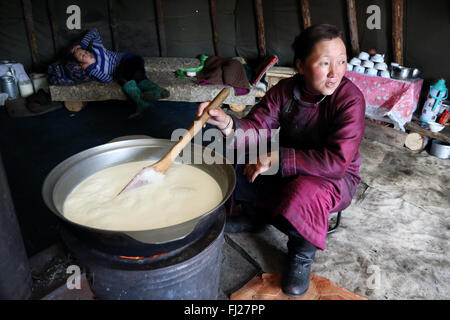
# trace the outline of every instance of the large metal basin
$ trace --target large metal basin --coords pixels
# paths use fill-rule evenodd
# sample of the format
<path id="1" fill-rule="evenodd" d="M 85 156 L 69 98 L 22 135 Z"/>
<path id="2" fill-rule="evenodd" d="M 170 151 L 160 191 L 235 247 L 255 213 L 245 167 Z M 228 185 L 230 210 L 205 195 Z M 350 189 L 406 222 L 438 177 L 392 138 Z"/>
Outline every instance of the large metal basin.
<path id="1" fill-rule="evenodd" d="M 44 182 L 42 190 L 43 199 L 50 210 L 88 242 L 102 250 L 112 253 L 131 255 L 155 254 L 175 249 L 194 241 L 204 233 L 212 224 L 219 214 L 224 214 L 224 204 L 231 195 L 235 186 L 236 180 L 234 169 L 231 165 L 225 163 L 225 159 L 221 156 L 222 164 L 191 164 L 207 173 L 216 180 L 222 191 L 223 199 L 215 208 L 194 219 L 175 225 L 164 228 L 140 231 L 127 230 L 119 231 L 112 231 L 93 228 L 78 224 L 65 218 L 63 214 L 63 206 L 66 198 L 77 185 L 93 174 L 106 168 L 128 162 L 148 160 L 159 160 L 175 143 L 166 139 L 138 139 L 113 142 L 95 147 L 76 154 L 62 162 L 49 173 Z M 192 159 L 194 152 L 203 152 L 204 147 L 190 144 Z"/>

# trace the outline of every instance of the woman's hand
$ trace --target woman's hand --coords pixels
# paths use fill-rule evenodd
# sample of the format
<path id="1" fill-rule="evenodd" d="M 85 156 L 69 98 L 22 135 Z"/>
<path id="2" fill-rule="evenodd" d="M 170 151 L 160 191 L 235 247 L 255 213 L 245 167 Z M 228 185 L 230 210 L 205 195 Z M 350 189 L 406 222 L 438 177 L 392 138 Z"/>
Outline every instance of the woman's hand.
<path id="1" fill-rule="evenodd" d="M 209 111 L 210 119 L 208 119 L 207 123 L 214 125 L 219 129 L 223 131 L 223 130 L 229 128 L 231 123 L 232 119 L 232 118 L 228 115 L 220 108 L 216 108 Z M 208 107 L 208 106 L 211 101 L 201 102 L 198 109 L 197 116 L 201 116 L 206 107 Z"/>
<path id="2" fill-rule="evenodd" d="M 270 153 L 268 153 L 264 156 L 258 158 L 256 164 L 247 164 L 244 169 L 243 173 L 247 176 L 248 182 L 253 183 L 257 176 L 262 173 L 268 171 L 273 165 L 277 165 L 279 161 L 279 151 L 275 151 Z"/>

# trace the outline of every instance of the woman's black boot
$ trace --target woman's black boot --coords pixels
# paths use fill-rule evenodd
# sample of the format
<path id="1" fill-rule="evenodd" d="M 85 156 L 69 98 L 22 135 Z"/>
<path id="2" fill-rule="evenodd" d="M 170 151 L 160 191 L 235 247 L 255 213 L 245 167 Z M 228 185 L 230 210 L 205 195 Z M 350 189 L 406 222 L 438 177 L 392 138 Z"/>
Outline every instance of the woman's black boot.
<path id="1" fill-rule="evenodd" d="M 316 247 L 299 235 L 295 236 L 289 235 L 288 245 L 288 264 L 282 279 L 282 291 L 287 295 L 295 297 L 298 297 L 304 294 L 308 290 L 310 281 L 311 265 L 314 262 Z"/>

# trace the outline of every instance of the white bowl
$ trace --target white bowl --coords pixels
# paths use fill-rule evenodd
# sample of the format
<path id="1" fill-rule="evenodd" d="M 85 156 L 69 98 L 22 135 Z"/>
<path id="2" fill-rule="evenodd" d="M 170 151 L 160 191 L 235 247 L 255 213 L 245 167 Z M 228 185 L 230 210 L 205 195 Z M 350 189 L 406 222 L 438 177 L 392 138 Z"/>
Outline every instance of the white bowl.
<path id="1" fill-rule="evenodd" d="M 368 68 L 365 70 L 365 74 L 372 76 L 377 76 L 377 72 L 379 71 L 373 68 Z"/>
<path id="2" fill-rule="evenodd" d="M 378 76 L 385 78 L 390 78 L 390 75 L 389 71 L 385 70 L 379 70 L 378 72 Z"/>
<path id="3" fill-rule="evenodd" d="M 366 68 L 373 68 L 374 66 L 374 62 L 369 60 L 365 60 L 363 61 L 362 61 L 361 65 L 365 67 Z"/>
<path id="4" fill-rule="evenodd" d="M 382 55 L 380 54 L 376 54 L 370 58 L 370 60 L 376 63 L 383 62 L 384 62 L 384 59 Z"/>
<path id="5" fill-rule="evenodd" d="M 380 63 L 376 63 L 374 67 L 375 69 L 380 70 L 387 70 L 387 64 L 383 62 L 378 62 Z"/>
<path id="6" fill-rule="evenodd" d="M 427 122 L 428 126 L 429 124 L 430 131 L 434 132 L 438 132 L 444 129 L 445 127 L 446 126 L 435 122 Z"/>
<path id="7" fill-rule="evenodd" d="M 362 60 L 369 60 L 370 56 L 367 52 L 361 51 L 358 56 L 359 59 Z"/>
<path id="8" fill-rule="evenodd" d="M 361 60 L 355 57 L 354 57 L 350 60 L 350 64 L 355 65 L 353 66 L 359 65 L 361 64 Z"/>
<path id="9" fill-rule="evenodd" d="M 347 63 L 347 71 L 352 71 L 354 67 L 354 65 L 350 63 Z"/>
<path id="10" fill-rule="evenodd" d="M 365 70 L 366 69 L 362 66 L 358 65 L 359 66 L 354 66 L 353 71 L 354 72 L 360 73 L 363 74 Z"/>

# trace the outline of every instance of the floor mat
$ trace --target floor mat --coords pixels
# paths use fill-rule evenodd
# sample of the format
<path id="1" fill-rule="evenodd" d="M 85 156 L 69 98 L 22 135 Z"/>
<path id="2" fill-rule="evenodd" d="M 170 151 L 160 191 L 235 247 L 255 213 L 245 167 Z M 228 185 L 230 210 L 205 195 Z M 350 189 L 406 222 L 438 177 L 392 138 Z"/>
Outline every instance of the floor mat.
<path id="1" fill-rule="evenodd" d="M 296 298 L 285 295 L 282 291 L 280 286 L 282 275 L 280 274 L 271 274 L 265 273 L 260 276 L 255 277 L 242 288 L 230 295 L 230 300 L 367 300 L 367 298 L 362 297 L 336 285 L 329 280 L 315 274 L 311 274 L 310 285 L 309 289 L 303 296 Z"/>

